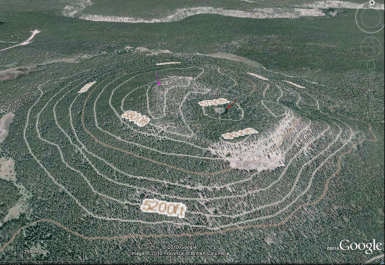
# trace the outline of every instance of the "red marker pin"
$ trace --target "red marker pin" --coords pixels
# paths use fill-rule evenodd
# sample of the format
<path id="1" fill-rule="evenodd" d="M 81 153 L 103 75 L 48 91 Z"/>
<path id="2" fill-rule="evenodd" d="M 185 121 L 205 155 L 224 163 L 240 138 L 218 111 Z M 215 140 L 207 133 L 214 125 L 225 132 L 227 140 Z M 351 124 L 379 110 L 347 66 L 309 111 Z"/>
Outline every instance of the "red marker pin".
<path id="1" fill-rule="evenodd" d="M 226 111 L 232 107 L 235 103 L 237 100 L 236 98 L 232 103 L 227 106 Z"/>

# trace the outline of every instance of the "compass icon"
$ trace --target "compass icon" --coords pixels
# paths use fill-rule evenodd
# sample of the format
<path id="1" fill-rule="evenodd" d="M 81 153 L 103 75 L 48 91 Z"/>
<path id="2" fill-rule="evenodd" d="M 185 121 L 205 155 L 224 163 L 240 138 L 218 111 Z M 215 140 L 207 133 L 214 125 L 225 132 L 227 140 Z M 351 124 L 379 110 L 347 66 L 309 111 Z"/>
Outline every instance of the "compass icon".
<path id="1" fill-rule="evenodd" d="M 369 3 L 369 7 L 373 8 L 375 6 L 376 2 L 374 0 L 370 0 Z"/>

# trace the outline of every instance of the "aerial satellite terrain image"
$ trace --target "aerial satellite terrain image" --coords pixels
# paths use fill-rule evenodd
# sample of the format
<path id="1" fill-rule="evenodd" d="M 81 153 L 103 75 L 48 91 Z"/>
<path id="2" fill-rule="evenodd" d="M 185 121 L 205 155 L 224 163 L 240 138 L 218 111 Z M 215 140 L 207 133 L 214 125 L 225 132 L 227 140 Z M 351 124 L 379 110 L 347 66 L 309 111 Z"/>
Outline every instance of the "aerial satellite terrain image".
<path id="1" fill-rule="evenodd" d="M 320 264 L 384 264 L 384 0 L 26 0 L 0 0 L 0 264 Z"/>

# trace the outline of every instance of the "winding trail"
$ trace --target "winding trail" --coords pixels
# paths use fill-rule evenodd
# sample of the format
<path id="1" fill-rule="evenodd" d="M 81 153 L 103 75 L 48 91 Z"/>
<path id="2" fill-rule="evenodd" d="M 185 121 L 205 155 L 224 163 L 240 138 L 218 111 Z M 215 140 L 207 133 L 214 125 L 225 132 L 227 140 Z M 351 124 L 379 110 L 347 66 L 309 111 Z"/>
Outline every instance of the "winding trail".
<path id="1" fill-rule="evenodd" d="M 0 49 L 0 53 L 1 52 L 14 48 L 21 46 L 25 46 L 30 44 L 35 36 L 41 32 L 41 31 L 36 29 L 36 30 L 31 31 L 32 34 L 31 34 L 29 38 L 22 42 L 18 44 L 16 44 L 6 48 Z"/>
<path id="2" fill-rule="evenodd" d="M 376 260 L 384 257 L 384 254 L 380 254 L 380 255 L 374 257 L 365 262 L 365 264 L 368 264 Z"/>

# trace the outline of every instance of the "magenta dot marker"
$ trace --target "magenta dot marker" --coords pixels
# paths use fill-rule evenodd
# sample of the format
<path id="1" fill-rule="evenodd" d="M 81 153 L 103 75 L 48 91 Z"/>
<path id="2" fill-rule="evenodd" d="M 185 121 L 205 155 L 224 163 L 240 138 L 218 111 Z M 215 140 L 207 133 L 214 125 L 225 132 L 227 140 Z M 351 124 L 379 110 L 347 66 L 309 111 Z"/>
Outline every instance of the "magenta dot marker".
<path id="1" fill-rule="evenodd" d="M 158 81 L 158 75 L 156 71 L 156 75 L 157 85 L 160 86 L 160 81 Z"/>

